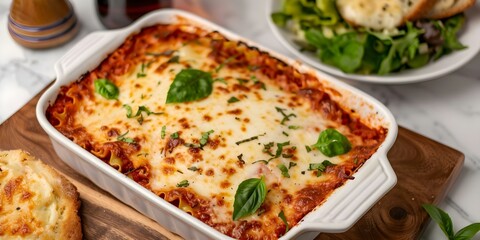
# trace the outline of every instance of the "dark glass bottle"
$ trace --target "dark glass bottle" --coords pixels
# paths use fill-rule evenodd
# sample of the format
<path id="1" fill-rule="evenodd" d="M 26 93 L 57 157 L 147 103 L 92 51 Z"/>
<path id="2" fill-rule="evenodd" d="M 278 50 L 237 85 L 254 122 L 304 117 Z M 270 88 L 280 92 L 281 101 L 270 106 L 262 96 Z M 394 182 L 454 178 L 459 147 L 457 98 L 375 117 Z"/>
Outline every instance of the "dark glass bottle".
<path id="1" fill-rule="evenodd" d="M 119 28 L 124 27 L 130 24 L 137 19 L 147 13 L 151 11 L 163 8 L 168 8 L 172 7 L 172 0 L 97 0 L 97 12 L 100 20 L 105 27 L 111 29 Z"/>

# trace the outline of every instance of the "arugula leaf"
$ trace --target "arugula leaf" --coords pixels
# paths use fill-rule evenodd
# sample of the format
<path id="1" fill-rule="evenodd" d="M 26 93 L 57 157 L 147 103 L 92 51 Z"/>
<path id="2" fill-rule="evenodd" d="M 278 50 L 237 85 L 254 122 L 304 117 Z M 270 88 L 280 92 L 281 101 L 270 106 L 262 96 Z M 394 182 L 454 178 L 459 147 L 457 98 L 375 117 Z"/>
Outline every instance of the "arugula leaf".
<path id="1" fill-rule="evenodd" d="M 239 185 L 235 194 L 234 205 L 234 210 L 232 218 L 235 221 L 241 218 L 252 214 L 260 208 L 264 201 L 267 193 L 266 184 L 263 176 L 260 178 L 252 178 L 245 180 Z"/>
<path id="2" fill-rule="evenodd" d="M 94 82 L 95 91 L 105 98 L 108 99 L 118 99 L 119 94 L 119 90 L 117 86 L 112 82 L 107 79 L 104 78 L 100 79 L 96 79 Z"/>
<path id="3" fill-rule="evenodd" d="M 346 72 L 353 72 L 358 69 L 361 65 L 364 52 L 364 48 L 365 36 L 355 32 L 351 32 L 335 36 L 330 39 L 325 37 L 323 33 L 320 30 L 311 28 L 305 32 L 305 37 L 307 42 L 317 47 L 317 55 L 323 62 L 337 67 Z"/>
<path id="4" fill-rule="evenodd" d="M 351 148 L 351 144 L 347 138 L 339 132 L 332 128 L 328 128 L 321 132 L 317 141 L 314 145 L 310 146 L 319 150 L 327 157 L 331 157 L 343 154 L 348 152 Z"/>
<path id="5" fill-rule="evenodd" d="M 212 77 L 210 73 L 195 69 L 183 69 L 176 75 L 174 80 L 170 86 L 169 90 L 167 94 L 167 98 L 166 103 L 176 103 L 189 102 L 199 100 L 208 97 L 212 93 L 213 89 L 213 82 Z"/>
<path id="6" fill-rule="evenodd" d="M 281 27 L 284 27 L 289 19 L 292 17 L 288 15 L 281 12 L 276 12 L 271 14 L 272 21 L 277 25 Z"/>

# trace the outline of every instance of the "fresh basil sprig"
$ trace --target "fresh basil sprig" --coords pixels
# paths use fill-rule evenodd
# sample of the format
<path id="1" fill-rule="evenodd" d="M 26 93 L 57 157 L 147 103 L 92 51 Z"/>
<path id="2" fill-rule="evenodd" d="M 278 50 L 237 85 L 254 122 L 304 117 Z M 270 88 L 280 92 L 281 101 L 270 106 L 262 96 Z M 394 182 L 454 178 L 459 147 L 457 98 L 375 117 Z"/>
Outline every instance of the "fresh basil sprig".
<path id="1" fill-rule="evenodd" d="M 195 69 L 183 69 L 176 75 L 174 80 L 170 86 L 167 96 L 166 103 L 179 103 L 195 101 L 201 99 L 208 97 L 212 93 L 213 87 L 213 81 L 212 77 L 210 73 Z"/>
<path id="2" fill-rule="evenodd" d="M 317 141 L 314 145 L 310 146 L 319 150 L 327 157 L 331 157 L 343 154 L 348 152 L 351 148 L 351 144 L 347 138 L 335 129 L 329 128 L 321 132 Z"/>
<path id="3" fill-rule="evenodd" d="M 421 206 L 427 211 L 430 216 L 439 226 L 444 233 L 448 238 L 450 240 L 468 240 L 473 238 L 480 230 L 480 223 L 474 223 L 467 226 L 461 229 L 454 235 L 452 221 L 449 215 L 445 212 L 439 208 L 433 205 L 429 204 L 425 204 Z"/>
<path id="4" fill-rule="evenodd" d="M 105 98 L 108 99 L 118 99 L 119 94 L 119 90 L 117 86 L 112 82 L 107 79 L 103 78 L 102 79 L 98 79 L 94 81 L 94 83 L 95 91 Z"/>
<path id="5" fill-rule="evenodd" d="M 267 193 L 266 184 L 263 176 L 260 178 L 254 178 L 248 179 L 244 181 L 239 185 L 235 194 L 234 206 L 233 219 L 234 221 L 238 219 L 252 214 L 261 206 L 265 199 Z"/>

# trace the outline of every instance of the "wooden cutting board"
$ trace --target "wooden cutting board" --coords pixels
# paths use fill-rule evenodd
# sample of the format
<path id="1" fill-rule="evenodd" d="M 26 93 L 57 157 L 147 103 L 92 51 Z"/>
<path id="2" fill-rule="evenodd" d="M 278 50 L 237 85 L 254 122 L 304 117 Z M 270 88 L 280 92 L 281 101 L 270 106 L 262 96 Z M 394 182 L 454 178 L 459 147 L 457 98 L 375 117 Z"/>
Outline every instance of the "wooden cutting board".
<path id="1" fill-rule="evenodd" d="M 428 215 L 422 210 L 421 205 L 425 203 L 438 203 L 443 199 L 456 178 L 460 172 L 463 165 L 464 155 L 458 151 L 422 136 L 404 128 L 400 127 L 398 137 L 388 156 L 398 178 L 398 184 L 385 196 L 358 222 L 347 233 L 335 234 L 321 234 L 316 239 L 415 239 L 421 234 L 429 220 Z M 0 149 L 24 149 L 55 168 L 69 179 L 77 187 L 81 197 L 82 205 L 80 212 L 82 220 L 84 239 L 179 239 L 181 238 L 170 232 L 152 220 L 126 205 L 98 187 L 66 165 L 55 153 L 48 137 L 36 120 L 35 109 L 39 96 L 33 99 L 18 112 L 0 126 Z"/>

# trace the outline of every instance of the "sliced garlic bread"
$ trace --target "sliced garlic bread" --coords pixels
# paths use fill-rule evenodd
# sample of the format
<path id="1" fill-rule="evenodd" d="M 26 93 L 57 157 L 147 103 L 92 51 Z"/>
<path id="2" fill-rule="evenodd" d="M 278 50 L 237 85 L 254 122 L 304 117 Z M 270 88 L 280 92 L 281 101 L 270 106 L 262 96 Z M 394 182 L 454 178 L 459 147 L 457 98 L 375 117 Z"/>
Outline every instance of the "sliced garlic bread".
<path id="1" fill-rule="evenodd" d="M 392 29 L 402 25 L 406 21 L 419 19 L 434 5 L 437 0 L 378 0 L 374 1 L 364 0 L 337 0 L 337 8 L 343 19 L 344 19 L 352 25 L 356 26 L 360 26 L 377 30 L 388 29 Z"/>
<path id="2" fill-rule="evenodd" d="M 447 18 L 462 12 L 471 7 L 475 4 L 475 0 L 437 0 L 437 3 L 429 10 L 425 16 L 426 18 L 433 19 L 440 19 Z"/>
<path id="3" fill-rule="evenodd" d="M 53 169 L 22 150 L 14 150 L 10 151 L 0 151 L 0 239 L 82 239 L 82 234 L 80 220 L 78 213 L 79 205 L 80 207 L 79 196 L 76 187 L 65 178 Z"/>

